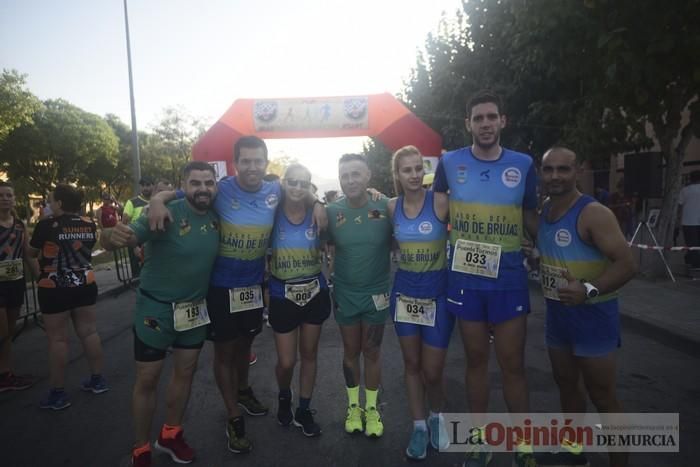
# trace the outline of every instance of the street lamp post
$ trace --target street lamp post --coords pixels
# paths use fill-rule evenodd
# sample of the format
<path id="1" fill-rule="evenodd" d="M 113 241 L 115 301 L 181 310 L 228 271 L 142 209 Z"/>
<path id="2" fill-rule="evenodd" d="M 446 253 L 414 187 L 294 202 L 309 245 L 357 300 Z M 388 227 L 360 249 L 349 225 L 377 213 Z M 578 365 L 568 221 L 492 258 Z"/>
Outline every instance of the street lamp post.
<path id="1" fill-rule="evenodd" d="M 133 182 L 134 194 L 139 194 L 139 182 L 141 177 L 140 158 L 136 117 L 134 93 L 132 70 L 129 27 L 128 18 L 127 0 L 124 0 L 124 12 L 126 35 L 126 40 L 129 78 L 131 115 L 132 139 L 133 154 L 132 152 L 133 176 Z"/>

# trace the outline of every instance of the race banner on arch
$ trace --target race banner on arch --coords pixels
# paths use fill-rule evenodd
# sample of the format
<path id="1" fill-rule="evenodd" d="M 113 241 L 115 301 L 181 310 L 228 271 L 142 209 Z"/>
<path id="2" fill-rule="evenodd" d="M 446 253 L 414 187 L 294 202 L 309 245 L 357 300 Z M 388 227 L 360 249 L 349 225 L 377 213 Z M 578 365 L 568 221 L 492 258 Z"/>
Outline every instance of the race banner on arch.
<path id="1" fill-rule="evenodd" d="M 253 113 L 255 130 L 259 132 L 290 131 L 329 130 L 368 129 L 368 98 L 364 96 L 355 96 L 353 97 L 339 97 L 304 99 L 256 100 L 253 105 Z"/>

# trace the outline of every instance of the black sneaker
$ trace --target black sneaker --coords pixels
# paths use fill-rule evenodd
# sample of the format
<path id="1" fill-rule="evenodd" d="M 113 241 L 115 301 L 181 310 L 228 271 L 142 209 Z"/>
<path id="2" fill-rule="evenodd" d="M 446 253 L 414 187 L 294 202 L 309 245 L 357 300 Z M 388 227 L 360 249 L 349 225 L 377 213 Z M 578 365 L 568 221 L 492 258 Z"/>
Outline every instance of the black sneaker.
<path id="1" fill-rule="evenodd" d="M 313 437 L 321 435 L 321 429 L 319 425 L 314 422 L 313 416 L 313 412 L 309 409 L 305 409 L 297 408 L 295 413 L 293 422 L 295 426 L 300 427 L 304 435 L 308 437 Z"/>
<path id="2" fill-rule="evenodd" d="M 252 444 L 245 436 L 245 426 L 243 416 L 238 416 L 240 417 L 233 418 L 228 421 L 226 430 L 227 442 L 228 451 L 239 454 L 249 453 L 252 449 Z"/>
<path id="3" fill-rule="evenodd" d="M 239 391 L 238 396 L 238 403 L 239 407 L 243 409 L 248 415 L 255 416 L 265 416 L 268 412 L 268 408 L 261 403 L 255 396 L 251 386 L 245 390 Z"/>
<path id="4" fill-rule="evenodd" d="M 291 408 L 291 396 L 278 396 L 278 405 L 277 418 L 280 425 L 285 427 L 290 425 L 294 419 L 294 415 Z"/>

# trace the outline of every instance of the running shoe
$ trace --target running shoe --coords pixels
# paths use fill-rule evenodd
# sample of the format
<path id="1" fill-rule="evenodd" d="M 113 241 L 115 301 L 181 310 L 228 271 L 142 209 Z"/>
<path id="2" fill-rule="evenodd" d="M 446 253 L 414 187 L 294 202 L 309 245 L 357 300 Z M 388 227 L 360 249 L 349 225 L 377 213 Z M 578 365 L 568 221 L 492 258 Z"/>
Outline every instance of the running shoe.
<path id="1" fill-rule="evenodd" d="M 162 433 L 162 431 L 154 445 L 154 448 L 169 455 L 175 463 L 186 464 L 191 463 L 194 459 L 194 451 L 187 443 L 184 438 L 184 433 L 182 429 L 179 429 L 174 438 L 164 438 Z"/>
<path id="2" fill-rule="evenodd" d="M 308 437 L 313 437 L 321 435 L 321 429 L 319 425 L 314 421 L 313 414 L 316 412 L 309 409 L 305 409 L 297 408 L 295 413 L 293 422 L 295 426 L 299 427 L 302 431 L 304 435 Z"/>
<path id="3" fill-rule="evenodd" d="M 374 406 L 365 410 L 365 435 L 369 437 L 373 437 L 377 438 L 383 435 L 384 428 L 380 413 Z"/>
<path id="4" fill-rule="evenodd" d="M 0 378 L 0 392 L 24 390 L 29 388 L 36 382 L 35 378 L 29 375 L 16 375 L 9 371 L 5 376 Z"/>
<path id="5" fill-rule="evenodd" d="M 440 451 L 444 451 L 448 449 L 450 445 L 449 437 L 442 414 L 436 415 L 438 416 L 429 417 L 428 424 L 430 435 L 430 442 L 433 449 Z"/>
<path id="6" fill-rule="evenodd" d="M 65 391 L 61 390 L 58 391 L 54 389 L 51 389 L 48 394 L 46 398 L 40 402 L 40 409 L 62 410 L 70 406 L 71 404 Z"/>
<path id="7" fill-rule="evenodd" d="M 240 416 L 229 420 L 226 431 L 227 439 L 228 440 L 227 445 L 229 451 L 239 454 L 251 452 L 252 448 L 252 444 L 245 436 L 245 424 L 243 416 Z"/>
<path id="8" fill-rule="evenodd" d="M 131 464 L 134 467 L 151 467 L 151 453 L 150 448 L 149 450 L 142 452 L 137 455 L 135 455 L 132 451 Z"/>
<path id="9" fill-rule="evenodd" d="M 428 434 L 426 430 L 421 428 L 414 428 L 409 444 L 405 452 L 408 458 L 416 460 L 421 460 L 426 459 L 428 443 Z"/>
<path id="10" fill-rule="evenodd" d="M 95 394 L 100 394 L 109 391 L 106 381 L 102 375 L 93 375 L 88 379 L 84 380 L 81 384 L 81 390 Z"/>
<path id="11" fill-rule="evenodd" d="M 462 467 L 485 467 L 489 464 L 492 459 L 492 453 L 482 447 L 475 447 L 473 450 L 467 453 L 465 460 L 462 465 Z"/>
<path id="12" fill-rule="evenodd" d="M 265 406 L 259 401 L 258 401 L 253 392 L 252 387 L 250 387 L 242 391 L 239 391 L 238 396 L 238 403 L 239 407 L 243 409 L 248 414 L 252 416 L 263 416 L 268 413 L 269 409 Z"/>
<path id="13" fill-rule="evenodd" d="M 291 408 L 291 396 L 278 396 L 278 408 L 277 415 L 278 423 L 282 426 L 289 426 L 294 419 L 294 415 Z"/>
<path id="14" fill-rule="evenodd" d="M 252 366 L 257 363 L 257 357 L 256 353 L 251 351 L 250 355 L 249 356 L 249 365 Z"/>
<path id="15" fill-rule="evenodd" d="M 345 425 L 345 431 L 348 433 L 354 433 L 358 432 L 360 433 L 364 431 L 363 422 L 363 411 L 357 404 L 353 404 L 348 407 L 346 416 Z"/>
<path id="16" fill-rule="evenodd" d="M 537 460 L 532 452 L 516 452 L 514 456 L 514 466 L 519 467 L 538 467 Z"/>

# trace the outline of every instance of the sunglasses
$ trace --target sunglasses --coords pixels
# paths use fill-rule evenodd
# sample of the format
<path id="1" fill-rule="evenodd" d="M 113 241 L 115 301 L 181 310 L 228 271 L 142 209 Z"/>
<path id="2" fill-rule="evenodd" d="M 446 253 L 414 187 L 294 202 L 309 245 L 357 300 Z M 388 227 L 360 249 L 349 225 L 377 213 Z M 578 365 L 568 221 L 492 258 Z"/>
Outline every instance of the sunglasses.
<path id="1" fill-rule="evenodd" d="M 286 179 L 285 182 L 288 186 L 292 187 L 296 187 L 299 186 L 303 189 L 307 189 L 310 187 L 311 183 L 308 181 L 304 181 L 292 179 Z"/>

